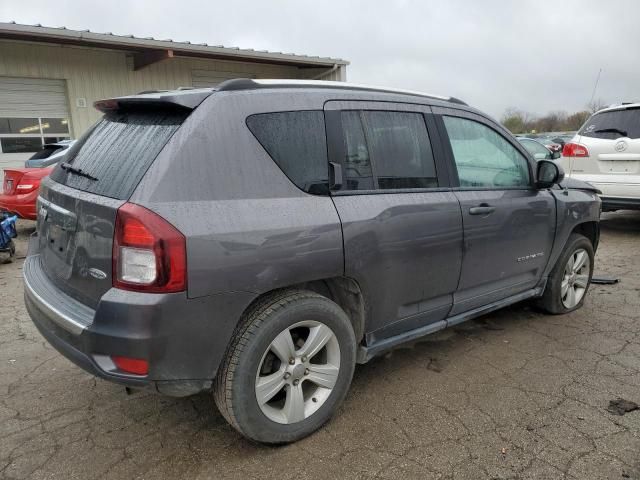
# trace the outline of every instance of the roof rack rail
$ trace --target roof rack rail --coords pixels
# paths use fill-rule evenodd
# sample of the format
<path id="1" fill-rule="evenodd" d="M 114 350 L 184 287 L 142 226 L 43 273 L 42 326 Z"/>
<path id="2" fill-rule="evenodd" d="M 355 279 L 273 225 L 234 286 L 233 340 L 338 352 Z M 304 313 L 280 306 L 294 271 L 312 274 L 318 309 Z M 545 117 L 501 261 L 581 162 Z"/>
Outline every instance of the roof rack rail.
<path id="1" fill-rule="evenodd" d="M 157 93 L 166 93 L 169 91 L 167 90 L 145 90 L 137 93 L 136 95 L 150 94 Z"/>
<path id="2" fill-rule="evenodd" d="M 259 79 L 238 78 L 224 81 L 216 87 L 216 91 L 228 91 L 249 90 L 283 88 L 320 88 L 350 90 L 367 91 L 385 93 L 391 93 L 415 96 L 434 99 L 462 105 L 469 105 L 465 102 L 455 97 L 447 97 L 422 93 L 414 91 L 358 84 L 354 84 L 343 82 L 316 80 Z"/>

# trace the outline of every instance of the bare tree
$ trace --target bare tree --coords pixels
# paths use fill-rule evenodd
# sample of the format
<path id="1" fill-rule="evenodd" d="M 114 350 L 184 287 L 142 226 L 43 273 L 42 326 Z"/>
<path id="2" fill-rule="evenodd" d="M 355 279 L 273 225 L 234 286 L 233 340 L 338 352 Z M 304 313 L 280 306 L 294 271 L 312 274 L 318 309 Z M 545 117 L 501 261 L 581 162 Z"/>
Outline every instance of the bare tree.
<path id="1" fill-rule="evenodd" d="M 501 119 L 502 124 L 514 134 L 523 133 L 539 133 L 550 132 L 573 131 L 578 130 L 591 114 L 591 111 L 582 111 L 569 114 L 564 111 L 553 111 L 541 117 L 536 117 L 515 107 L 507 108 Z M 595 107 L 601 108 L 602 103 L 600 100 Z"/>
<path id="2" fill-rule="evenodd" d="M 591 101 L 587 106 L 587 108 L 590 113 L 594 113 L 608 106 L 601 98 L 599 98 Z"/>
<path id="3" fill-rule="evenodd" d="M 565 130 L 570 131 L 576 131 L 580 129 L 580 128 L 586 121 L 590 116 L 592 112 L 584 110 L 586 111 L 577 112 L 568 116 L 566 121 Z"/>
<path id="4" fill-rule="evenodd" d="M 529 113 L 520 110 L 514 107 L 508 107 L 505 111 L 501 119 L 501 123 L 509 130 L 513 133 L 523 133 L 528 131 L 528 127 L 530 122 L 531 117 Z"/>

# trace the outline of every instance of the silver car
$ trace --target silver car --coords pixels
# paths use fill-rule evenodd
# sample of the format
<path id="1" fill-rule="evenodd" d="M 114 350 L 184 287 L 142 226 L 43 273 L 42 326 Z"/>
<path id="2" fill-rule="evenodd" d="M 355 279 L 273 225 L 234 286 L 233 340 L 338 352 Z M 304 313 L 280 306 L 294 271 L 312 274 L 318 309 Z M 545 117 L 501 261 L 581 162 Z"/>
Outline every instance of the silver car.
<path id="1" fill-rule="evenodd" d="M 68 151 L 74 144 L 77 140 L 62 140 L 54 143 L 46 144 L 41 151 L 37 152 L 25 162 L 25 168 L 45 168 L 55 164 L 62 160 Z"/>

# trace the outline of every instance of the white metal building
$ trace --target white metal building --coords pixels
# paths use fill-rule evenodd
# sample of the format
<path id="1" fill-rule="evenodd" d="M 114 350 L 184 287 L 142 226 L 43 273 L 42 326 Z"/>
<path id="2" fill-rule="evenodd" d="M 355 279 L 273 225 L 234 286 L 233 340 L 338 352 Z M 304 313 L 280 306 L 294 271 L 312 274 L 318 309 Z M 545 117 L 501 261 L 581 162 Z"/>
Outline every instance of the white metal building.
<path id="1" fill-rule="evenodd" d="M 83 31 L 8 23 L 0 23 L 0 169 L 7 166 L 19 166 L 45 143 L 64 138 L 76 138 L 101 116 L 92 106 L 96 100 L 151 90 L 212 86 L 230 78 L 279 78 L 314 79 L 346 81 L 347 60 L 216 46 Z"/>

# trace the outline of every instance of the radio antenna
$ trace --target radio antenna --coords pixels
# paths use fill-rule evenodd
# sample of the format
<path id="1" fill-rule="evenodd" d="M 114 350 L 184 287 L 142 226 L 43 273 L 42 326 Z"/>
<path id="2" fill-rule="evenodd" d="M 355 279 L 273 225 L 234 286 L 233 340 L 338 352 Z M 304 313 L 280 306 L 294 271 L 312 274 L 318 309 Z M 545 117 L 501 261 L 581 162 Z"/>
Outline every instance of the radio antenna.
<path id="1" fill-rule="evenodd" d="M 588 105 L 592 105 L 593 101 L 594 101 L 595 95 L 600 78 L 602 70 L 602 68 L 600 68 L 597 75 L 593 90 L 591 98 Z"/>

